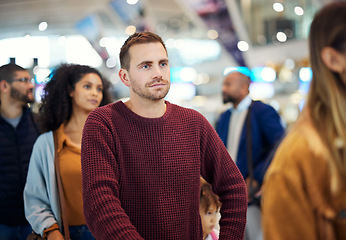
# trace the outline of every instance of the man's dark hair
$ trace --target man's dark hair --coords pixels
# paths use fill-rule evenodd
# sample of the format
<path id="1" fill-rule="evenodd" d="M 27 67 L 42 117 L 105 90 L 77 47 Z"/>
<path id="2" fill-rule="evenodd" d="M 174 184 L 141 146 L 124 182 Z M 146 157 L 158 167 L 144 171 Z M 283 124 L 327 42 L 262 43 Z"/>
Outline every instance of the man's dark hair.
<path id="1" fill-rule="evenodd" d="M 129 51 L 130 47 L 136 44 L 152 43 L 156 43 L 157 42 L 161 43 L 167 53 L 167 51 L 166 47 L 163 41 L 160 36 L 151 32 L 142 32 L 132 34 L 134 35 L 129 36 L 121 48 L 120 53 L 119 55 L 120 59 L 121 68 L 128 70 L 129 70 L 130 64 L 130 58 Z"/>
<path id="2" fill-rule="evenodd" d="M 0 81 L 3 80 L 7 81 L 8 83 L 12 83 L 14 78 L 15 72 L 20 71 L 27 71 L 27 70 L 13 63 L 9 63 L 9 64 L 4 65 L 0 67 Z"/>

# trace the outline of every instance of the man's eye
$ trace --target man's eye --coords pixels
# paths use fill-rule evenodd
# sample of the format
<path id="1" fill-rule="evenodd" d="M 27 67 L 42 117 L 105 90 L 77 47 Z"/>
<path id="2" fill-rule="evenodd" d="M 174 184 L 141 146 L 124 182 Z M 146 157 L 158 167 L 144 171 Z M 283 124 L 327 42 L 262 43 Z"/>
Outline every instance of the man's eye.
<path id="1" fill-rule="evenodd" d="M 161 63 L 161 67 L 167 66 L 168 65 L 167 62 L 163 62 L 165 63 Z"/>
<path id="2" fill-rule="evenodd" d="M 148 69 L 149 67 L 149 65 L 143 65 L 142 68 L 144 69 Z"/>

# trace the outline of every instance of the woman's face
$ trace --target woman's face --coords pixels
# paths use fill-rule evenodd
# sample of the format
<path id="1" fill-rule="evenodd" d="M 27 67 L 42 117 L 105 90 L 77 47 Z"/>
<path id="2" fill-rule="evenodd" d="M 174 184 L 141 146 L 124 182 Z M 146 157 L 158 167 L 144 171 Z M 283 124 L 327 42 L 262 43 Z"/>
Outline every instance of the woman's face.
<path id="1" fill-rule="evenodd" d="M 95 73 L 88 73 L 83 76 L 75 85 L 75 89 L 70 93 L 72 100 L 73 108 L 74 110 L 79 109 L 83 111 L 90 112 L 99 106 L 102 100 L 103 96 L 103 86 L 102 81 L 99 75 Z"/>

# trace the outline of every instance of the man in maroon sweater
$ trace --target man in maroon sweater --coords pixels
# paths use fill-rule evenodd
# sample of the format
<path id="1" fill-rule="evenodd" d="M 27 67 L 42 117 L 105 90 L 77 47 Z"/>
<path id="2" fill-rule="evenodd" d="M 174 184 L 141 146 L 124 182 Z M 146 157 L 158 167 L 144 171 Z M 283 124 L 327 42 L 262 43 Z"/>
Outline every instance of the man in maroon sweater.
<path id="1" fill-rule="evenodd" d="M 203 239 L 199 209 L 199 191 L 200 175 L 212 185 L 213 191 L 218 194 L 222 203 L 220 226 L 220 239 L 243 239 L 246 218 L 247 200 L 245 183 L 240 173 L 214 129 L 204 117 L 196 111 L 178 106 L 164 100 L 170 86 L 170 71 L 167 51 L 161 37 L 149 32 L 134 33 L 128 38 L 121 49 L 120 55 L 121 69 L 119 73 L 120 78 L 130 91 L 130 99 L 125 102 L 120 101 L 97 109 L 90 114 L 85 124 L 82 141 L 83 204 L 86 223 L 97 240 L 121 239 L 198 240 Z"/>

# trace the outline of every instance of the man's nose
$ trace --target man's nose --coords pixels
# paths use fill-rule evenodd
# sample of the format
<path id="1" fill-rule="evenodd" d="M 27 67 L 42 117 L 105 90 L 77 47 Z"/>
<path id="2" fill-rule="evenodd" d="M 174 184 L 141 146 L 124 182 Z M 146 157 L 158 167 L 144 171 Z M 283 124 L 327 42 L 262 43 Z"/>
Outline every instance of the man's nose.
<path id="1" fill-rule="evenodd" d="M 156 66 L 155 68 L 154 66 L 154 78 L 157 79 L 161 80 L 162 78 L 162 74 L 163 76 L 162 72 L 162 68 L 161 70 L 160 66 Z"/>

